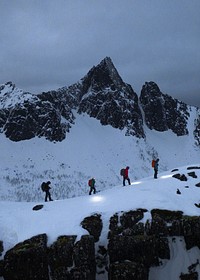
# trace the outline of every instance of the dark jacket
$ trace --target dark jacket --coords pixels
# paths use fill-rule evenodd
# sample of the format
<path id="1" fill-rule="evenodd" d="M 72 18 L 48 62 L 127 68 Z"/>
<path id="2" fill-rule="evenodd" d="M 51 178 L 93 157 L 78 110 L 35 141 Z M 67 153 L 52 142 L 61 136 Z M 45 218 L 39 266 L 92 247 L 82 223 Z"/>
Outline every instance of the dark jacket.
<path id="1" fill-rule="evenodd" d="M 158 170 L 158 164 L 159 166 L 158 161 L 157 159 L 154 166 L 154 170 Z"/>

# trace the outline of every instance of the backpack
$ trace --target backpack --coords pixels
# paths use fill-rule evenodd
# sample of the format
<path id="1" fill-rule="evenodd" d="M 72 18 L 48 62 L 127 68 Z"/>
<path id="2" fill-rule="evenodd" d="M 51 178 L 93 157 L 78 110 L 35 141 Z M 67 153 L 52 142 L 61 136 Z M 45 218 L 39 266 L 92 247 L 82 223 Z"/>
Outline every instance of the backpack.
<path id="1" fill-rule="evenodd" d="M 123 176 L 124 176 L 125 172 L 125 169 L 124 168 L 120 170 L 120 175 Z"/>
<path id="2" fill-rule="evenodd" d="M 152 168 L 156 167 L 155 166 L 155 162 L 156 162 L 153 158 L 152 163 Z"/>
<path id="3" fill-rule="evenodd" d="M 44 193 L 47 189 L 46 183 L 44 181 L 41 185 L 41 188 Z"/>
<path id="4" fill-rule="evenodd" d="M 88 187 L 89 185 L 91 188 L 92 179 L 89 179 L 88 183 Z"/>

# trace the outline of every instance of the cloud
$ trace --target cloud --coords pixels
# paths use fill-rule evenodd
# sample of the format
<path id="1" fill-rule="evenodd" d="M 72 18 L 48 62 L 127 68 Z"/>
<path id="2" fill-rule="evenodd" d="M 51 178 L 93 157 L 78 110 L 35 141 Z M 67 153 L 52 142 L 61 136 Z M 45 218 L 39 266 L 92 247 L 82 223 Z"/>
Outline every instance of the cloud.
<path id="1" fill-rule="evenodd" d="M 199 15 L 200 5 L 199 0 L 186 1 L 172 0 L 167 1 L 161 0 L 128 1 L 114 0 L 110 1 L 104 0 L 100 1 L 80 0 L 61 0 L 57 1 L 49 0 L 28 0 L 10 1 L 2 0 L 0 4 L 0 36 L 1 40 L 0 51 L 0 59 L 1 67 L 0 84 L 11 80 L 19 87 L 25 90 L 36 92 L 53 89 L 74 83 L 84 76 L 92 66 L 97 64 L 106 56 L 110 56 L 124 81 L 132 85 L 138 94 L 145 81 L 153 80 L 158 83 L 161 90 L 190 104 L 200 106 L 200 100 L 197 96 L 200 90 L 199 76 L 200 68 L 200 33 L 199 29 L 200 23 Z"/>

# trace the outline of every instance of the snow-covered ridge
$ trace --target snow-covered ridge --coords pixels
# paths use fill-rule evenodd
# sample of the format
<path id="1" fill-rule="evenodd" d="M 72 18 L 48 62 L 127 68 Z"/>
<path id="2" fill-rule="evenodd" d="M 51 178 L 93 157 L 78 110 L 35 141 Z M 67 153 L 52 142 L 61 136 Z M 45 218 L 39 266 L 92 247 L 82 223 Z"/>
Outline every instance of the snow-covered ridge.
<path id="1" fill-rule="evenodd" d="M 110 219 L 113 214 L 131 210 L 142 209 L 146 209 L 142 223 L 151 218 L 150 211 L 153 209 L 165 209 L 178 211 L 182 211 L 184 215 L 195 216 L 199 216 L 200 207 L 200 202 L 199 195 L 200 189 L 199 185 L 200 181 L 200 164 L 193 164 L 189 166 L 180 167 L 159 174 L 159 178 L 156 180 L 151 177 L 141 179 L 136 181 L 132 181 L 130 186 L 115 186 L 108 190 L 102 191 L 94 195 L 90 195 L 68 199 L 57 199 L 52 202 L 46 202 L 41 210 L 37 211 L 32 210 L 36 203 L 30 202 L 19 203 L 15 202 L 8 202 L 0 201 L 0 208 L 3 209 L 0 218 L 0 240 L 3 240 L 5 252 L 16 244 L 38 234 L 46 233 L 48 237 L 48 241 L 49 245 L 56 240 L 58 236 L 65 235 L 77 235 L 77 241 L 83 235 L 89 233 L 82 228 L 80 224 L 83 219 L 95 213 L 100 214 L 106 229 Z M 199 257 L 200 252 L 198 248 L 193 248 L 196 250 L 187 252 L 177 238 L 176 245 L 170 241 L 172 254 L 172 259 L 161 266 L 157 268 L 152 268 L 150 274 L 150 279 L 161 279 L 160 276 L 164 271 L 164 280 L 174 280 L 173 276 L 182 272 L 186 273 L 189 265 L 196 260 L 194 257 Z M 104 246 L 107 244 L 107 236 L 105 230 L 105 235 L 101 236 L 100 244 Z M 186 258 L 184 258 L 185 262 L 175 268 L 173 261 L 177 262 L 182 259 L 183 253 Z M 182 181 L 174 177 L 177 174 L 186 175 L 187 181 Z M 167 279 L 165 273 L 173 267 L 173 273 Z M 175 254 L 174 251 L 178 245 L 179 254 Z M 176 193 L 179 188 L 180 194 Z M 198 266 L 196 271 L 200 272 Z M 40 204 L 43 202 L 39 201 L 37 203 Z"/>
<path id="2" fill-rule="evenodd" d="M 30 102 L 38 99 L 35 95 L 28 92 L 24 92 L 23 90 L 18 88 L 11 82 L 7 82 L 6 84 L 0 85 L 0 109 L 5 109 L 9 108 L 14 107 L 18 104 L 22 104 L 26 101 Z"/>

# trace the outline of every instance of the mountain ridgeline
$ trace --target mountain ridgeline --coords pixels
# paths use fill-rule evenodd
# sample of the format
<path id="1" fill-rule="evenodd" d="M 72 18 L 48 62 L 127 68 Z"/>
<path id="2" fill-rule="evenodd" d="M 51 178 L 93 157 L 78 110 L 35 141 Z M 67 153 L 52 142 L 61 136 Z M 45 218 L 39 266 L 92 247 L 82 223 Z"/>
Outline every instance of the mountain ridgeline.
<path id="1" fill-rule="evenodd" d="M 37 94 L 33 94 L 19 90 L 11 81 L 5 84 L 0 86 L 0 129 L 1 133 L 5 133 L 6 137 L 13 141 L 18 141 L 30 139 L 36 137 L 44 137 L 50 141 L 61 141 L 66 138 L 71 128 L 75 123 L 74 110 L 80 114 L 86 113 L 91 117 L 98 119 L 102 125 L 110 125 L 114 128 L 124 130 L 126 135 L 131 135 L 140 138 L 145 138 L 144 123 L 151 130 L 161 131 L 166 131 L 170 129 L 178 136 L 189 134 L 188 127 L 188 120 L 190 116 L 191 106 L 188 105 L 161 92 L 157 84 L 153 82 L 146 82 L 143 86 L 139 98 L 131 86 L 123 81 L 110 58 L 106 57 L 98 65 L 93 67 L 80 81 L 68 87 L 64 87 L 59 89 Z M 196 115 L 193 134 L 197 144 L 200 145 L 200 122 L 199 111 L 196 107 Z"/>

